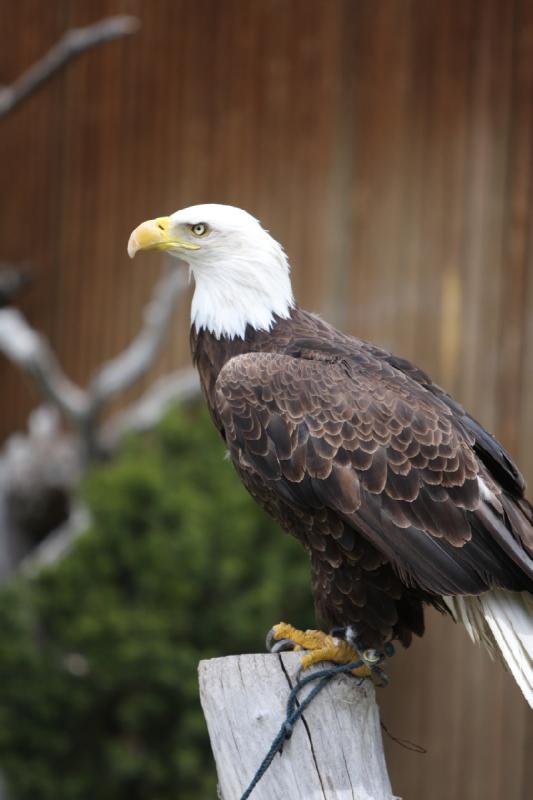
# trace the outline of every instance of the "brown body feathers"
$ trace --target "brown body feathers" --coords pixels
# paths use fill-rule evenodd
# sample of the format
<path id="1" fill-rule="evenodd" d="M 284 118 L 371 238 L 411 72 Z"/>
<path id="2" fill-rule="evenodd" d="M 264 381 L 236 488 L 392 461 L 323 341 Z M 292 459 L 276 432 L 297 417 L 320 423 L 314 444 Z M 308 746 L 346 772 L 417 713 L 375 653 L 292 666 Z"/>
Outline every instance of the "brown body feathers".
<path id="1" fill-rule="evenodd" d="M 319 615 L 329 625 L 353 625 L 367 646 L 376 646 L 393 637 L 408 645 L 412 633 L 423 633 L 423 602 L 442 608 L 444 595 L 476 595 L 495 587 L 533 591 L 533 533 L 531 508 L 523 496 L 524 480 L 503 447 L 418 368 L 370 344 L 343 334 L 313 315 L 295 308 L 289 319 L 278 319 L 270 332 L 247 329 L 245 338 L 219 339 L 204 330 L 191 332 L 191 347 L 212 417 L 226 442 L 235 467 L 249 492 L 284 528 L 302 541 L 310 557 L 314 597 Z"/>

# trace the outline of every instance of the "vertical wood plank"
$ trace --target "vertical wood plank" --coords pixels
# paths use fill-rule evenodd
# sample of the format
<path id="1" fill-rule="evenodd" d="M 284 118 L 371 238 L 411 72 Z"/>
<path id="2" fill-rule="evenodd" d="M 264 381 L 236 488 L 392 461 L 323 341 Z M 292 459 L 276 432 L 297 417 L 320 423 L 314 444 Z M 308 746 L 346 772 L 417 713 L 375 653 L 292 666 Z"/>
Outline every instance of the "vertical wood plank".
<path id="1" fill-rule="evenodd" d="M 0 261 L 28 264 L 32 269 L 33 283 L 20 299 L 20 305 L 34 325 L 50 334 L 56 312 L 54 286 L 57 267 L 56 251 L 57 239 L 56 223 L 59 200 L 58 178 L 60 155 L 57 145 L 61 132 L 61 116 L 62 76 L 58 75 L 37 93 L 2 121 L 0 127 L 0 185 L 2 198 L 0 220 Z M 40 18 L 42 8 L 37 0 L 21 3 L 0 2 L 0 85 L 9 84 L 28 66 L 41 56 L 60 35 L 64 27 L 65 4 L 57 1 L 37 26 L 34 19 Z M 2 358 L 0 362 L 0 378 L 2 410 L 0 417 L 0 439 L 17 426 L 25 423 L 28 410 L 37 402 L 37 395 L 31 383 Z"/>

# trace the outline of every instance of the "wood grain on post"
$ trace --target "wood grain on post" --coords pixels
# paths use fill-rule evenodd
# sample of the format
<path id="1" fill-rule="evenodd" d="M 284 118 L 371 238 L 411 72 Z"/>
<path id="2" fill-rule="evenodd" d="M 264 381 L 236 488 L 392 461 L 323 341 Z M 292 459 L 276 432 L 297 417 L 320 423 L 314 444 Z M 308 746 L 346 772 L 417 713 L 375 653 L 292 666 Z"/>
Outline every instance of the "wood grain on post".
<path id="1" fill-rule="evenodd" d="M 276 757 L 253 793 L 253 800 L 391 800 L 393 796 L 384 758 L 378 708 L 375 701 L 375 689 L 368 680 L 360 684 L 348 676 L 338 675 L 316 697 L 295 727 L 291 738 L 285 744 L 282 755 Z M 220 796 L 224 800 L 239 800 L 265 756 L 285 717 L 287 697 L 296 680 L 300 659 L 295 653 L 232 656 L 204 661 L 199 664 L 200 696 L 217 768 Z M 309 686 L 301 693 L 305 697 Z"/>

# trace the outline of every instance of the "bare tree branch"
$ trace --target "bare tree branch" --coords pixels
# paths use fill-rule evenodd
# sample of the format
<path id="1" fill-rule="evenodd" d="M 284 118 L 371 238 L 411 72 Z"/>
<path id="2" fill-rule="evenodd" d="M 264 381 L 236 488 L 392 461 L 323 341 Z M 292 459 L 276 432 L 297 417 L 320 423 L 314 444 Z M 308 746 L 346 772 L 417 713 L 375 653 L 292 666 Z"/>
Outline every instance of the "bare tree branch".
<path id="1" fill-rule="evenodd" d="M 50 566 L 64 558 L 71 549 L 78 538 L 88 530 L 91 522 L 90 514 L 83 506 L 79 506 L 74 509 L 69 518 L 64 524 L 57 528 L 26 556 L 20 561 L 18 573 L 30 577 L 35 575 L 42 569 Z"/>
<path id="2" fill-rule="evenodd" d="M 11 360 L 31 375 L 44 395 L 56 405 L 74 424 L 78 425 L 87 413 L 88 408 L 87 399 L 84 392 L 67 378 L 63 372 L 45 339 L 31 328 L 23 316 L 17 309 L 7 308 L 0 310 L 0 350 Z"/>
<path id="3" fill-rule="evenodd" d="M 191 368 L 177 371 L 159 378 L 138 400 L 124 411 L 120 412 L 105 425 L 101 437 L 104 448 L 111 451 L 116 447 L 122 436 L 130 432 L 139 432 L 151 430 L 173 404 L 193 399 L 200 394 L 200 386 L 197 371 Z"/>
<path id="4" fill-rule="evenodd" d="M 152 365 L 162 345 L 170 324 L 177 299 L 187 283 L 185 270 L 174 267 L 164 273 L 156 285 L 151 300 L 146 309 L 144 324 L 139 334 L 125 350 L 102 367 L 85 390 L 76 385 L 65 375 L 46 340 L 31 327 L 20 312 L 13 308 L 0 309 L 0 350 L 13 362 L 30 374 L 43 394 L 67 417 L 80 435 L 84 461 L 89 461 L 118 443 L 121 431 L 146 427 L 142 421 L 149 417 L 156 421 L 171 401 L 167 398 L 189 396 L 197 385 L 190 371 L 179 372 L 167 383 L 159 384 L 157 391 L 149 391 L 129 412 L 125 412 L 116 424 L 109 426 L 102 435 L 99 429 L 102 410 L 109 400 L 135 383 Z"/>
<path id="5" fill-rule="evenodd" d="M 92 381 L 88 389 L 92 409 L 97 412 L 101 406 L 115 395 L 130 387 L 149 369 L 161 348 L 173 314 L 178 296 L 186 286 L 187 280 L 185 269 L 178 269 L 174 266 L 169 268 L 156 285 L 152 298 L 146 308 L 143 328 L 127 349 L 113 359 L 104 364 Z"/>
<path id="6" fill-rule="evenodd" d="M 91 48 L 117 38 L 132 34 L 138 30 L 140 23 L 136 17 L 125 15 L 121 15 L 105 19 L 86 27 L 69 30 L 48 52 L 43 58 L 29 68 L 9 86 L 0 87 L 0 118 L 8 114 L 21 102 L 33 93 L 47 80 L 68 62 L 83 52 Z"/>

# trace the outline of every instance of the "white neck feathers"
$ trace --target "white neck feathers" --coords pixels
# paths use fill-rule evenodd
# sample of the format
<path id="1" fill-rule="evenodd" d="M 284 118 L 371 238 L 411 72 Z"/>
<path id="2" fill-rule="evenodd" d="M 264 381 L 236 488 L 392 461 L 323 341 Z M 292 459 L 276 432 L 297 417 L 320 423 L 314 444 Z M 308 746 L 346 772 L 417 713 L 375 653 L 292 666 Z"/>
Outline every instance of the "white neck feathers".
<path id="1" fill-rule="evenodd" d="M 225 252 L 222 247 L 207 258 L 190 260 L 190 264 L 196 285 L 191 308 L 191 321 L 197 330 L 206 329 L 217 337 L 244 338 L 247 325 L 257 330 L 271 330 L 275 315 L 282 318 L 288 317 L 294 305 L 287 258 L 281 246 L 265 232 L 261 231 L 265 236 L 254 237 L 253 246 L 243 240 L 237 251 L 232 247 L 232 252 Z"/>

